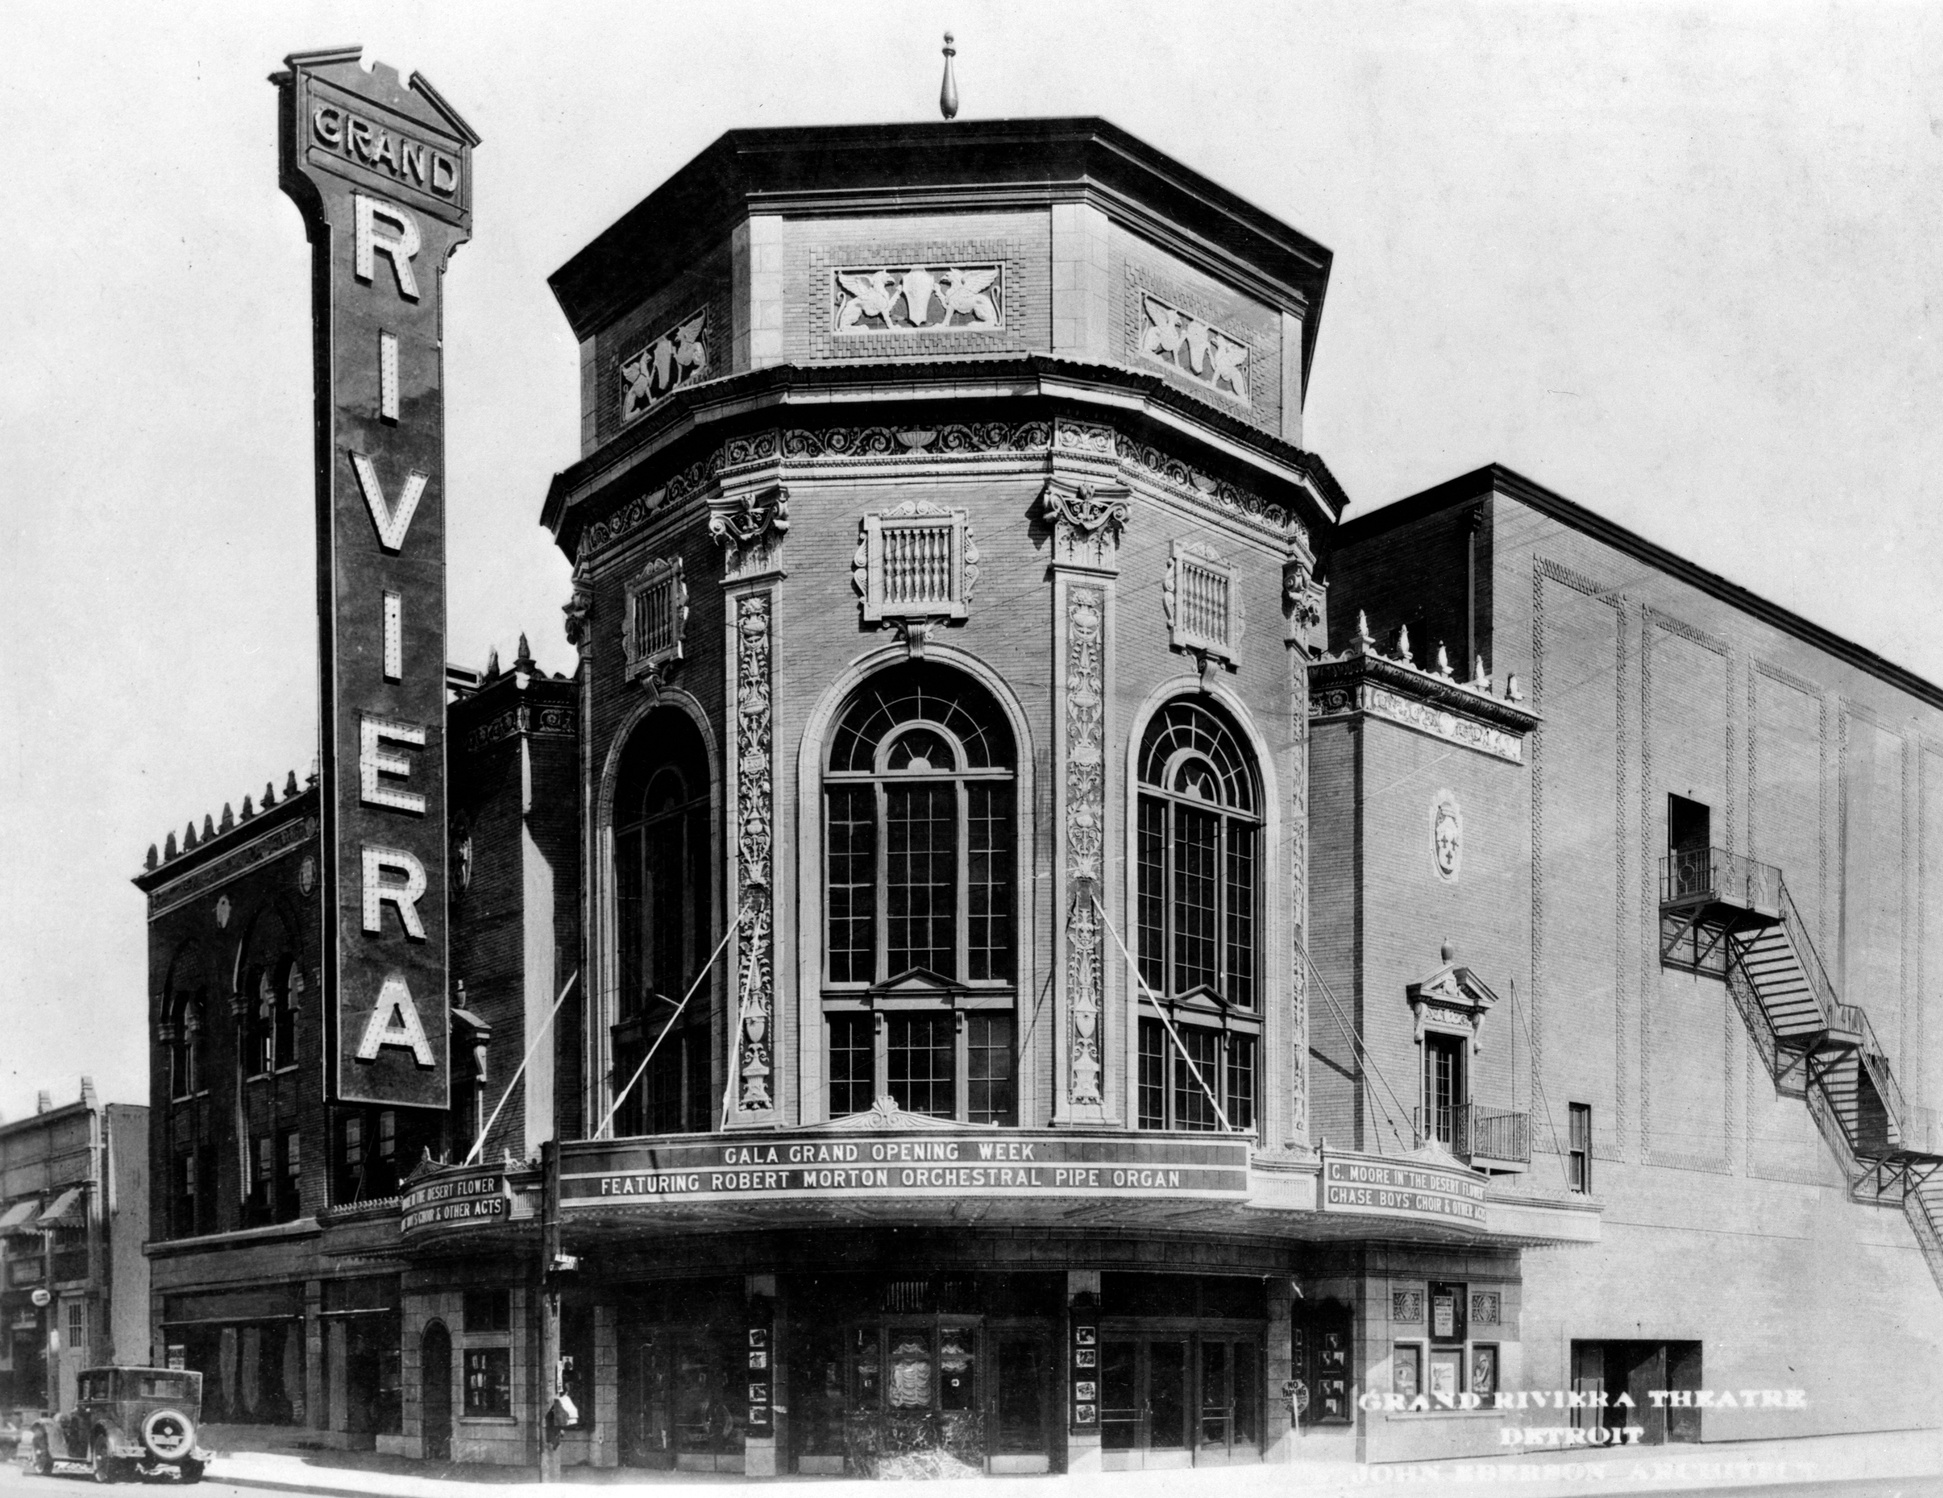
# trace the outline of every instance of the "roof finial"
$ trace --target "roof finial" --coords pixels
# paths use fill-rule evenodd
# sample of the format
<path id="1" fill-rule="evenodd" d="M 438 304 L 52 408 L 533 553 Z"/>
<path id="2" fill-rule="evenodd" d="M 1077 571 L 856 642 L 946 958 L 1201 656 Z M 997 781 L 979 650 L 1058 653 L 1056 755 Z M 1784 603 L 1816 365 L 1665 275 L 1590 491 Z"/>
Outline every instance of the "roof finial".
<path id="1" fill-rule="evenodd" d="M 945 62 L 939 104 L 942 116 L 948 121 L 954 119 L 959 109 L 959 101 L 952 60 L 955 56 L 954 38 L 952 32 L 945 32 L 943 52 Z"/>

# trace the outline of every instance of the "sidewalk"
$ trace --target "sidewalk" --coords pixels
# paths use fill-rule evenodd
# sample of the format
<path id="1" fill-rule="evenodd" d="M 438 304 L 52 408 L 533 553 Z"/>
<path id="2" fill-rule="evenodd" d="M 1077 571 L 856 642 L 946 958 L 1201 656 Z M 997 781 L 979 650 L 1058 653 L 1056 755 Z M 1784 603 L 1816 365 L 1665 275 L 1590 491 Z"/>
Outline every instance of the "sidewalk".
<path id="1" fill-rule="evenodd" d="M 1364 1466 L 1340 1462 L 939 1482 L 924 1489 L 940 1498 L 971 1498 L 994 1483 L 1082 1498 L 1143 1498 L 1195 1493 L 1217 1498 L 1286 1498 L 1292 1491 L 1318 1498 L 1350 1498 L 1375 1492 L 1455 1489 L 1468 1494 L 1517 1494 L 1524 1498 L 1582 1498 L 1588 1494 L 1680 1493 L 1722 1489 L 1943 1475 L 1943 1430 L 1598 1451 L 1570 1455 L 1556 1452 L 1461 1460 Z M 354 1451 L 219 1451 L 207 1480 L 266 1490 L 342 1498 L 464 1498 L 483 1484 L 510 1498 L 529 1498 L 545 1491 L 528 1468 L 433 1464 Z M 565 1470 L 563 1485 L 667 1488 L 694 1485 L 750 1491 L 776 1486 L 735 1476 L 576 1467 Z M 813 1483 L 831 1498 L 882 1498 L 885 1485 L 853 1478 L 788 1478 L 787 1483 Z"/>

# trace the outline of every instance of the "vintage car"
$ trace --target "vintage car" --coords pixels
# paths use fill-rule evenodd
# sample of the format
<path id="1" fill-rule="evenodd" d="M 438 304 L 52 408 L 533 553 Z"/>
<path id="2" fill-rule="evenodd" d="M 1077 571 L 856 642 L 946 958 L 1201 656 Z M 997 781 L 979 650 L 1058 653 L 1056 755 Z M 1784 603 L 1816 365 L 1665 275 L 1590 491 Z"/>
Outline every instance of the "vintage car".
<path id="1" fill-rule="evenodd" d="M 98 1483 L 174 1472 L 182 1482 L 199 1482 L 210 1455 L 196 1445 L 202 1374 L 194 1371 L 137 1367 L 109 1367 L 84 1370 L 78 1377 L 76 1407 L 60 1414 L 35 1420 L 29 1434 L 31 1471 L 51 1475 L 59 1463 L 87 1463 Z"/>

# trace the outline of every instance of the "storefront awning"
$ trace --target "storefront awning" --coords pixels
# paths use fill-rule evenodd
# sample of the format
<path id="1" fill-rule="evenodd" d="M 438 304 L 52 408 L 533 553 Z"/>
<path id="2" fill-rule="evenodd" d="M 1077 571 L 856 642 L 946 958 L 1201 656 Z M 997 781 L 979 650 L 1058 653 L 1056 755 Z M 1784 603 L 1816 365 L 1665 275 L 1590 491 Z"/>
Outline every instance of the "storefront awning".
<path id="1" fill-rule="evenodd" d="M 33 1222 L 40 1208 L 39 1199 L 27 1199 L 11 1204 L 0 1217 L 0 1234 L 26 1231 Z"/>
<path id="2" fill-rule="evenodd" d="M 85 1209 L 82 1204 L 83 1187 L 75 1186 L 61 1192 L 41 1217 L 37 1226 L 43 1229 L 84 1226 L 86 1219 Z"/>

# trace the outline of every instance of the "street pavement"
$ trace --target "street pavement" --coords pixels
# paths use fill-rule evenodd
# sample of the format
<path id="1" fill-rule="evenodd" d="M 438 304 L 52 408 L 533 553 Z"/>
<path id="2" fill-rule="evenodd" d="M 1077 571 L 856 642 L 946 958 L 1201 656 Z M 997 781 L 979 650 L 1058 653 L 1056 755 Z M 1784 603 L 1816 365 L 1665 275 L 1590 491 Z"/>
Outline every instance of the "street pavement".
<path id="1" fill-rule="evenodd" d="M 1607 1494 L 1707 1494 L 1711 1497 L 1943 1498 L 1943 1431 L 1593 1452 L 1570 1462 L 1533 1454 L 1498 1459 L 1359 1466 L 1341 1462 L 1059 1477 L 1014 1477 L 927 1484 L 927 1498 L 992 1498 L 992 1484 L 1010 1484 L 1014 1498 L 1324 1498 L 1364 1498 L 1375 1493 L 1459 1493 L 1501 1498 L 1594 1498 Z M 219 1450 L 194 1498 L 253 1498 L 271 1491 L 321 1498 L 479 1498 L 483 1487 L 499 1498 L 538 1498 L 546 1492 L 529 1469 L 437 1466 L 365 1453 Z M 696 1487 L 727 1497 L 777 1485 L 724 1476 L 569 1468 L 562 1486 L 661 1490 Z M 21 1466 L 0 1461 L 0 1498 L 80 1498 L 71 1485 L 92 1481 L 78 1466 L 51 1477 L 30 1476 Z M 883 1485 L 847 1478 L 791 1478 L 788 1484 L 813 1483 L 824 1498 L 882 1498 Z M 139 1485 L 146 1492 L 180 1484 L 160 1477 Z"/>

